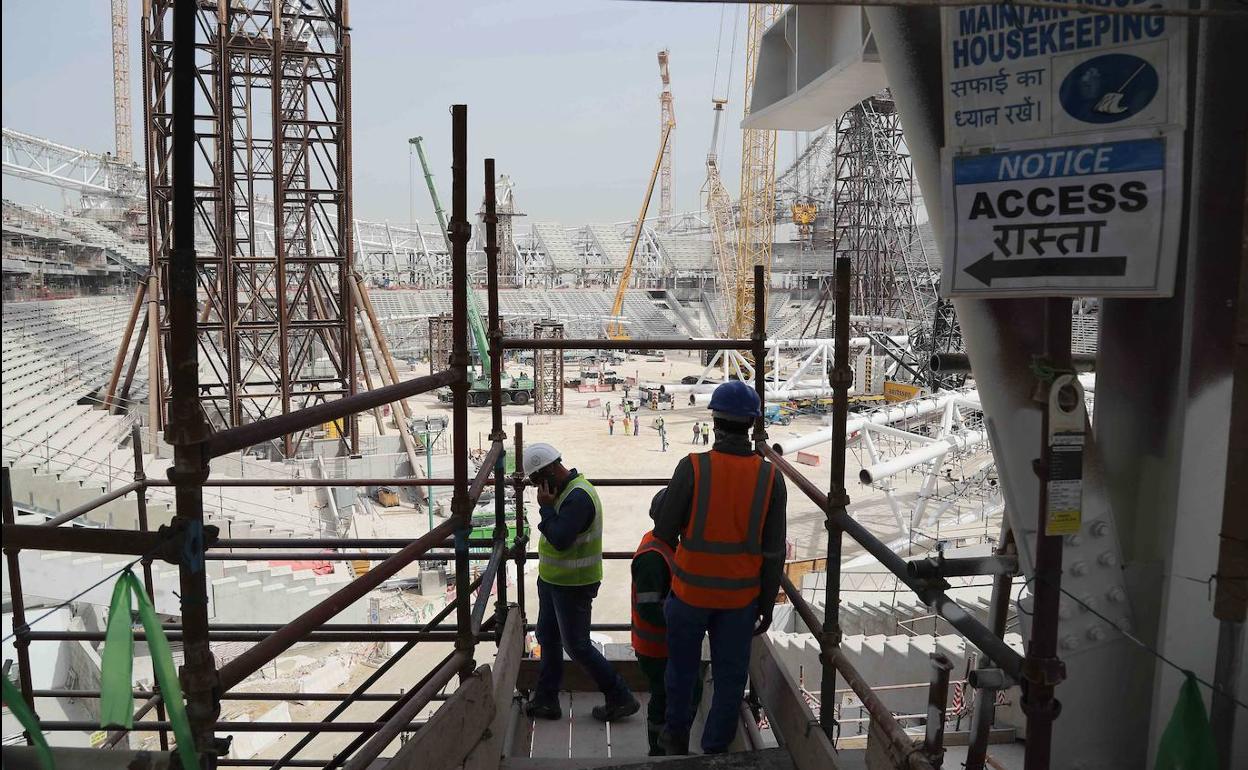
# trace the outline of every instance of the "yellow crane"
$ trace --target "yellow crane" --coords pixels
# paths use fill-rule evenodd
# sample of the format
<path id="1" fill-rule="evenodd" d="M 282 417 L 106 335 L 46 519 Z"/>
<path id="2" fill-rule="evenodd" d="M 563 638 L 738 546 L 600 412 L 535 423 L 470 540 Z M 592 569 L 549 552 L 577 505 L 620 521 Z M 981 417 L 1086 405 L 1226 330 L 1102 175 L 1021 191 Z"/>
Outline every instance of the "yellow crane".
<path id="1" fill-rule="evenodd" d="M 620 276 L 612 310 L 612 315 L 607 328 L 608 339 L 628 339 L 630 335 L 623 329 L 622 312 L 625 293 L 630 281 L 633 262 L 638 244 L 643 231 L 644 223 L 665 152 L 674 126 L 670 122 L 663 131 L 660 146 L 635 228 L 627 257 Z"/>
<path id="2" fill-rule="evenodd" d="M 763 265 L 765 278 L 764 286 L 769 285 L 775 225 L 775 174 L 776 134 L 775 130 L 743 129 L 743 138 L 738 230 L 738 270 L 734 297 L 730 299 L 732 316 L 729 322 L 730 336 L 737 337 L 748 334 L 752 330 L 754 319 L 754 287 L 751 279 L 754 266 Z M 762 37 L 767 27 L 777 19 L 781 8 L 780 2 L 750 5 L 748 17 L 746 59 L 744 78 L 744 115 L 748 116 Z"/>
<path id="3" fill-rule="evenodd" d="M 717 150 L 720 122 L 727 99 L 712 98 L 714 119 L 711 145 L 706 160 L 706 209 L 712 232 L 712 249 L 718 270 L 720 295 L 725 299 L 726 316 L 720 313 L 720 322 L 727 324 L 727 328 L 718 330 L 734 338 L 737 330 L 731 328 L 735 309 L 737 287 L 741 279 L 735 240 L 733 236 L 734 224 L 731 199 L 721 180 L 717 157 Z"/>

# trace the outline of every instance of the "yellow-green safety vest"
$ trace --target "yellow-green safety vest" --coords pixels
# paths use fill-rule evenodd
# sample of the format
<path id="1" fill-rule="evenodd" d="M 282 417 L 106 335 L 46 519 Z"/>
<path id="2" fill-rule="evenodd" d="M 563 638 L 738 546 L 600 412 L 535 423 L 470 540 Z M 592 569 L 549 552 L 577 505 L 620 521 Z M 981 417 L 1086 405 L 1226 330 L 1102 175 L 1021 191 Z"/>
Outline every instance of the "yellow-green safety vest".
<path id="1" fill-rule="evenodd" d="M 547 541 L 544 535 L 540 536 L 538 545 L 539 563 L 539 577 L 547 583 L 564 586 L 579 586 L 601 582 L 603 574 L 602 539 L 603 524 L 601 503 L 594 487 L 582 474 L 578 474 L 567 485 L 555 501 L 554 507 L 557 512 L 569 494 L 576 489 L 585 490 L 594 505 L 594 515 L 589 527 L 578 535 L 571 545 L 563 550 L 557 549 Z"/>

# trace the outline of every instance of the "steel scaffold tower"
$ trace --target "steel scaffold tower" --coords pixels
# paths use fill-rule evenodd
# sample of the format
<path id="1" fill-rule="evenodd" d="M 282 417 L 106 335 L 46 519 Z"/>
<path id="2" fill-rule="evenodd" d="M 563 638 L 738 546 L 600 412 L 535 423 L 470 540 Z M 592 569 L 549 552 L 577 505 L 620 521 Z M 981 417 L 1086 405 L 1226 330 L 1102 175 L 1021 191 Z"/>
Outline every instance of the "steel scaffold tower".
<path id="1" fill-rule="evenodd" d="M 428 336 L 430 373 L 441 371 L 447 364 L 452 349 L 453 331 L 452 314 L 441 314 L 429 317 L 429 338 Z"/>
<path id="2" fill-rule="evenodd" d="M 836 126 L 836 185 L 832 203 L 832 246 L 839 255 L 850 256 L 853 272 L 851 304 L 857 315 L 903 319 L 926 328 L 937 296 L 929 274 L 912 261 L 918 235 L 914 215 L 914 187 L 912 163 L 904 141 L 894 102 L 887 93 L 867 99 L 844 114 Z"/>
<path id="3" fill-rule="evenodd" d="M 563 382 L 564 368 L 563 351 L 550 349 L 536 349 L 534 360 L 534 375 L 535 387 L 534 410 L 536 414 L 562 415 L 564 411 Z M 552 320 L 543 320 L 534 324 L 534 339 L 563 339 L 565 335 L 564 323 Z"/>
<path id="4" fill-rule="evenodd" d="M 775 180 L 776 134 L 774 130 L 744 129 L 742 133 L 741 188 L 739 201 L 738 242 L 738 277 L 735 301 L 731 302 L 732 312 L 728 337 L 740 336 L 753 327 L 754 289 L 748 278 L 755 265 L 764 267 L 764 287 L 770 286 L 770 272 L 775 226 Z M 746 63 L 744 73 L 744 115 L 750 115 L 752 94 L 763 33 L 778 17 L 781 6 L 778 2 L 750 5 L 746 41 Z"/>
<path id="5" fill-rule="evenodd" d="M 349 195 L 350 93 L 350 37 L 341 0 L 289 5 L 249 0 L 227 4 L 198 6 L 196 20 L 197 206 L 200 378 L 200 403 L 210 422 L 219 427 L 236 426 L 355 393 L 354 336 L 350 331 L 351 207 Z M 171 58 L 172 0 L 153 0 L 145 10 L 143 28 L 147 168 L 149 180 L 149 245 L 161 310 L 160 347 L 167 347 L 168 268 L 171 256 Z M 303 432 L 280 441 L 283 454 L 297 454 Z M 162 426 L 170 395 L 166 388 L 158 396 Z"/>
<path id="6" fill-rule="evenodd" d="M 672 146 L 670 139 L 665 145 L 660 166 L 660 203 L 659 220 L 655 228 L 659 232 L 670 231 L 673 208 L 672 177 Z M 674 129 L 675 125 L 673 95 L 670 86 L 670 78 L 668 67 L 670 52 L 665 49 L 658 52 L 658 61 L 662 88 L 659 99 L 660 103 L 660 137 L 661 141 L 669 125 Z"/>

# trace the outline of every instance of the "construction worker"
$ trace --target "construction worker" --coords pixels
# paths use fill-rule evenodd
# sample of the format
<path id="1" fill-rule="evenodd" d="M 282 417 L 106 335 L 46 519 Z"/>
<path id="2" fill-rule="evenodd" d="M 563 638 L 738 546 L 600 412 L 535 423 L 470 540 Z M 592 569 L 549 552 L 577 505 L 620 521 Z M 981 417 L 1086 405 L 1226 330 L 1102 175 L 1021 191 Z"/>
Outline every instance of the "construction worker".
<path id="1" fill-rule="evenodd" d="M 703 423 L 701 427 L 702 441 L 703 445 L 709 445 L 709 440 L 711 429 L 710 423 Z"/>
<path id="2" fill-rule="evenodd" d="M 692 444 L 697 445 L 701 435 L 701 424 L 696 420 L 693 424 L 693 439 Z"/>
<path id="3" fill-rule="evenodd" d="M 647 708 L 647 732 L 651 756 L 663 755 L 658 740 L 665 722 L 666 704 L 665 673 L 668 655 L 666 622 L 662 607 L 670 592 L 674 554 L 670 546 L 659 538 L 651 530 L 646 532 L 634 554 L 631 567 L 632 577 L 632 643 L 640 669 L 650 685 L 650 697 Z M 655 519 L 666 490 L 660 490 L 653 498 L 650 507 L 650 517 Z M 691 709 L 695 713 L 701 697 L 702 677 L 695 678 L 695 689 Z"/>
<path id="4" fill-rule="evenodd" d="M 540 513 L 537 592 L 540 603 L 535 635 L 542 649 L 537 686 L 525 712 L 532 718 L 559 719 L 561 715 L 558 694 L 562 681 L 564 651 L 587 672 L 605 696 L 605 703 L 590 710 L 594 718 L 604 722 L 621 719 L 637 712 L 641 706 L 619 674 L 590 641 L 592 606 L 603 578 L 602 552 L 603 508 L 594 487 L 578 471 L 564 467 L 559 452 L 550 444 L 538 443 L 525 448 L 523 472 L 536 489 Z"/>
<path id="5" fill-rule="evenodd" d="M 709 452 L 692 453 L 678 463 L 656 517 L 655 535 L 674 549 L 672 592 L 664 606 L 668 632 L 669 660 L 665 676 L 667 708 L 661 744 L 667 754 L 688 754 L 690 705 L 704 637 L 709 632 L 714 693 L 701 740 L 703 753 L 725 752 L 735 736 L 747 676 L 752 636 L 765 632 L 771 623 L 785 552 L 786 488 L 781 474 L 754 452 L 750 437 L 750 427 L 761 414 L 758 394 L 742 381 L 729 381 L 716 388 L 710 401 L 716 441 Z"/>

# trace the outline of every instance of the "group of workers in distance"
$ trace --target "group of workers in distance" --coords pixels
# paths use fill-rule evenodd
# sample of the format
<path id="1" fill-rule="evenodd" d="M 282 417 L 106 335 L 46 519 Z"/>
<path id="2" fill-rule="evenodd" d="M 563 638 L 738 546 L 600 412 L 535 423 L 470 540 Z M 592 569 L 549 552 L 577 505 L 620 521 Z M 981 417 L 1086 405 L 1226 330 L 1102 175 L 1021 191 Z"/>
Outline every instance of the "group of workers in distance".
<path id="1" fill-rule="evenodd" d="M 783 568 L 787 495 L 783 476 L 754 450 L 749 431 L 762 409 L 757 393 L 742 381 L 730 381 L 717 387 L 710 402 L 715 440 L 709 451 L 690 454 L 680 460 L 667 487 L 654 496 L 649 510 L 655 526 L 643 536 L 632 561 L 632 645 L 650 690 L 647 718 L 651 756 L 689 754 L 689 733 L 697 711 L 703 676 L 702 651 L 704 638 L 709 635 L 713 694 L 702 732 L 702 753 L 725 753 L 735 736 L 747 678 L 752 637 L 768 630 Z M 641 705 L 623 679 L 590 641 L 591 608 L 603 578 L 602 534 L 604 510 L 593 486 L 576 470 L 565 466 L 558 450 L 546 443 L 526 447 L 522 471 L 536 488 L 540 512 L 537 640 L 541 647 L 540 677 L 525 712 L 533 718 L 558 719 L 563 715 L 559 703 L 564 651 L 592 677 L 606 701 L 592 710 L 594 719 L 614 721 L 636 714 Z"/>

